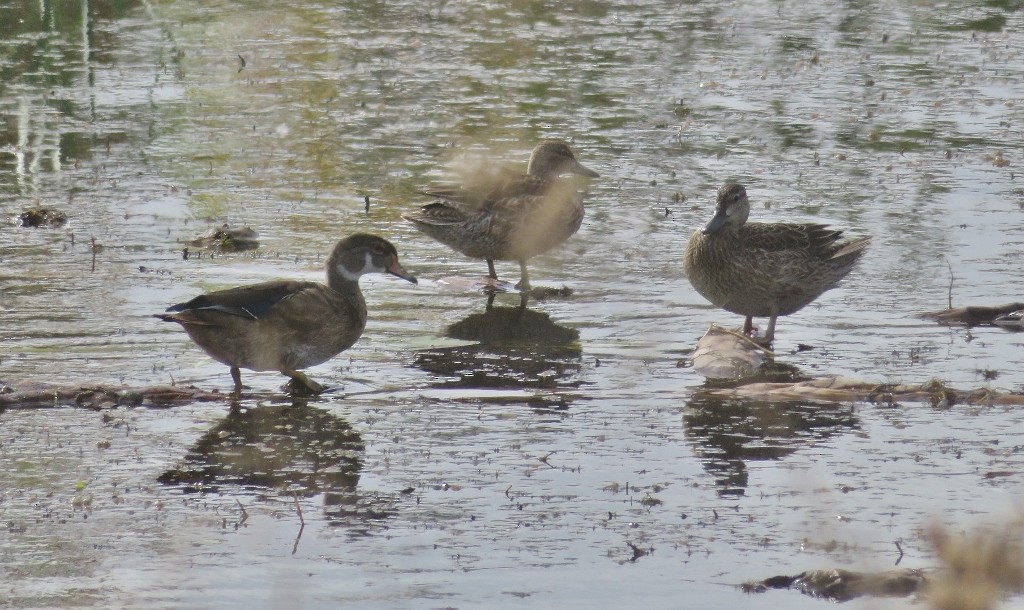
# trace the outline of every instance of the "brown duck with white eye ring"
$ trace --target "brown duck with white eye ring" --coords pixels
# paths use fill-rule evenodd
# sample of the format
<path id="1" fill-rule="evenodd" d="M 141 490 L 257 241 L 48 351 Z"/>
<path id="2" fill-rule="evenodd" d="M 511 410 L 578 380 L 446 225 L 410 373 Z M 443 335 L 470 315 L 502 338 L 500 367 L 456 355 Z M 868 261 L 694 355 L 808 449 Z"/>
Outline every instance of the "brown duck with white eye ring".
<path id="1" fill-rule="evenodd" d="M 684 266 L 690 282 L 699 293 L 718 307 L 745 316 L 744 334 L 752 334 L 752 317 L 770 317 L 763 341 L 769 344 L 773 341 L 777 317 L 792 314 L 813 301 L 824 292 L 833 288 L 852 270 L 871 240 L 869 235 L 840 243 L 842 232 L 821 224 L 747 223 L 750 206 L 744 186 L 726 183 L 719 191 L 714 216 L 704 227 L 694 232 L 684 253 Z"/>
<path id="2" fill-rule="evenodd" d="M 170 307 L 166 313 L 154 315 L 160 319 L 181 324 L 194 342 L 215 360 L 229 366 L 236 393 L 242 390 L 240 368 L 258 371 L 276 370 L 291 378 L 294 389 L 320 394 L 326 387 L 311 380 L 299 370 L 324 362 L 352 346 L 362 334 L 367 320 L 367 308 L 357 280 L 366 273 L 388 273 L 416 284 L 416 279 L 400 265 L 395 247 L 382 237 L 366 234 L 355 234 L 339 241 L 328 258 L 326 265 L 327 285 L 305 281 L 277 280 L 208 293 Z"/>
<path id="3" fill-rule="evenodd" d="M 490 279 L 497 280 L 494 260 L 516 260 L 521 267 L 521 278 L 516 287 L 526 291 L 530 286 L 526 263 L 527 259 L 545 252 L 562 243 L 578 231 L 584 217 L 583 195 L 579 192 L 575 181 L 559 178 L 565 173 L 591 178 L 599 177 L 598 173 L 578 163 L 569 145 L 559 140 L 548 140 L 537 145 L 532 152 L 526 175 L 507 175 L 488 184 L 432 190 L 425 193 L 439 200 L 401 216 L 422 232 L 466 256 L 487 261 Z"/>

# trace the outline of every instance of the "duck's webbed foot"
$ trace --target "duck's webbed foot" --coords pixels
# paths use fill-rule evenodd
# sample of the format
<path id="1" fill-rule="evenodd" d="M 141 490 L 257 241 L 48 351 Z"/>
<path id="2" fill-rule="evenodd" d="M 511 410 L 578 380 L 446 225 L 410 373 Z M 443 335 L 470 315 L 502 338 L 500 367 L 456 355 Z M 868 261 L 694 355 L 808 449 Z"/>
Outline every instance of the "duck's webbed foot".
<path id="1" fill-rule="evenodd" d="M 316 395 L 324 392 L 327 387 L 310 379 L 304 373 L 294 370 L 281 371 L 292 379 L 284 385 L 285 390 L 293 394 L 306 395 Z"/>

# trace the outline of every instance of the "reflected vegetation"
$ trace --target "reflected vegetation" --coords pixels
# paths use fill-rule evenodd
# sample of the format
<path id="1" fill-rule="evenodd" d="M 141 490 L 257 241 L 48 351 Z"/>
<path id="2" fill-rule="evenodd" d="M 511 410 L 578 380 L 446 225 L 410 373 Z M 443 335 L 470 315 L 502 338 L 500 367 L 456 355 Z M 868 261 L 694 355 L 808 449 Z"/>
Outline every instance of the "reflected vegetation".
<path id="1" fill-rule="evenodd" d="M 103 53 L 112 42 L 110 32 L 96 26 L 97 22 L 122 18 L 139 4 L 134 1 L 92 3 L 82 0 L 75 2 L 43 2 L 7 3 L 0 5 L 0 115 L 8 120 L 0 121 L 0 154 L 0 173 L 0 194 L 35 193 L 40 173 L 61 172 L 62 165 L 90 158 L 97 147 L 105 146 L 108 153 L 112 144 L 126 140 L 124 131 L 101 134 L 96 131 L 96 66 L 110 60 Z M 9 175 L 15 178 L 14 185 L 7 182 Z"/>
<path id="2" fill-rule="evenodd" d="M 801 403 L 771 403 L 752 401 L 727 401 L 701 397 L 690 401 L 683 422 L 685 436 L 692 442 L 703 467 L 714 479 L 718 494 L 722 496 L 743 496 L 748 484 L 747 463 L 751 461 L 776 460 L 786 457 L 812 441 L 823 440 L 859 427 L 859 420 L 850 406 Z"/>
<path id="3" fill-rule="evenodd" d="M 438 386 L 455 388 L 569 388 L 578 386 L 582 352 L 577 330 L 557 324 L 545 313 L 529 309 L 523 301 L 520 307 L 489 306 L 481 313 L 474 313 L 448 327 L 444 335 L 453 339 L 475 342 L 471 344 L 423 350 L 416 355 L 416 365 L 440 378 Z"/>
<path id="4" fill-rule="evenodd" d="M 380 509 L 378 498 L 362 498 L 356 491 L 363 462 L 364 442 L 348 421 L 320 408 L 312 407 L 304 400 L 295 400 L 292 404 L 259 406 L 251 409 L 233 409 L 227 417 L 199 438 L 180 464 L 158 476 L 159 482 L 180 487 L 189 492 L 219 492 L 232 485 L 253 491 L 271 491 L 308 497 L 322 494 L 328 518 L 360 517 L 379 518 L 391 515 L 391 509 Z"/>

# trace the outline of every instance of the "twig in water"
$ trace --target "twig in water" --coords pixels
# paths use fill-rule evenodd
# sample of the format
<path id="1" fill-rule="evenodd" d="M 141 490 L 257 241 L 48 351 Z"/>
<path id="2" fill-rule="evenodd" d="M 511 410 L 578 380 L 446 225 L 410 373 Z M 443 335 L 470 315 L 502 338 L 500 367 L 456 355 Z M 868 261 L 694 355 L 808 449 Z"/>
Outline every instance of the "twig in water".
<path id="1" fill-rule="evenodd" d="M 948 308 L 951 309 L 953 308 L 952 301 L 952 293 L 955 279 L 950 262 L 949 262 L 948 258 L 946 259 L 948 270 L 949 268 L 950 280 L 948 290 Z"/>
<path id="2" fill-rule="evenodd" d="M 303 528 L 305 524 L 302 511 L 297 492 L 292 491 L 292 493 L 297 513 L 300 521 L 300 524 Z"/>
<path id="3" fill-rule="evenodd" d="M 236 503 L 237 503 L 240 509 L 242 514 L 242 518 L 239 522 L 239 525 L 243 525 L 248 518 L 248 514 L 246 510 L 240 501 L 236 499 Z"/>
<path id="4" fill-rule="evenodd" d="M 628 561 L 631 562 L 636 562 L 640 558 L 648 554 L 650 552 L 643 549 L 636 545 L 631 542 L 627 542 L 628 546 L 631 548 L 633 555 Z"/>
<path id="5" fill-rule="evenodd" d="M 292 555 L 296 554 L 297 550 L 305 525 L 303 515 L 299 501 L 298 494 L 293 491 L 292 493 L 296 509 L 300 522 L 300 527 L 293 545 Z"/>
<path id="6" fill-rule="evenodd" d="M 900 541 L 896 540 L 894 543 L 899 553 L 898 557 L 894 565 L 899 565 L 904 555 L 904 552 L 901 545 Z"/>

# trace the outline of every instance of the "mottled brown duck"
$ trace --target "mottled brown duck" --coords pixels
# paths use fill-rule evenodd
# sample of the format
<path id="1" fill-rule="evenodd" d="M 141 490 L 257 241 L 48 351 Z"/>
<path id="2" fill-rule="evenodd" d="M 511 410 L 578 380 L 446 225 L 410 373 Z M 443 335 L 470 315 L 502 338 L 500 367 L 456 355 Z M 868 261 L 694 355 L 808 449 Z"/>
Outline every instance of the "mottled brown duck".
<path id="1" fill-rule="evenodd" d="M 769 324 L 762 341 L 773 342 L 777 317 L 794 313 L 813 301 L 824 292 L 837 286 L 862 256 L 871 236 L 841 242 L 842 231 L 812 223 L 746 223 L 751 207 L 744 187 L 738 184 L 726 184 L 719 190 L 714 216 L 704 227 L 694 232 L 684 253 L 684 266 L 690 282 L 699 293 L 718 307 L 745 316 L 744 334 L 752 334 L 754 317 L 769 317 Z"/>
<path id="2" fill-rule="evenodd" d="M 489 277 L 497 281 L 494 260 L 514 260 L 520 264 L 521 278 L 516 287 L 526 291 L 530 285 L 526 262 L 529 258 L 545 252 L 562 243 L 578 231 L 584 216 L 583 196 L 576 180 L 561 178 L 567 173 L 594 179 L 600 174 L 581 165 L 566 142 L 551 140 L 537 145 L 531 155 L 526 175 L 504 176 L 483 186 L 477 186 L 432 190 L 424 193 L 439 199 L 415 211 L 403 214 L 403 218 L 411 222 L 422 232 L 466 256 L 487 261 Z"/>
<path id="3" fill-rule="evenodd" d="M 320 394 L 325 387 L 310 379 L 299 370 L 320 364 L 352 346 L 363 332 L 367 319 L 366 304 L 359 286 L 359 278 L 366 273 L 387 273 L 415 283 L 416 279 L 400 265 L 395 247 L 383 238 L 366 234 L 355 234 L 339 241 L 326 262 L 327 285 L 305 281 L 278 280 L 208 293 L 168 308 L 166 313 L 155 315 L 160 319 L 181 324 L 194 342 L 213 359 L 229 366 L 236 393 L 242 390 L 240 368 L 256 371 L 278 371 L 291 378 L 293 388 Z"/>

